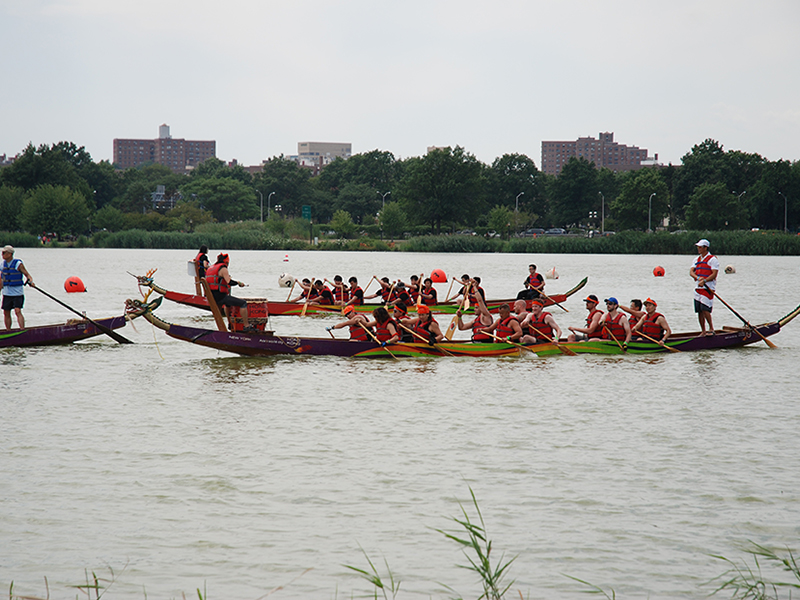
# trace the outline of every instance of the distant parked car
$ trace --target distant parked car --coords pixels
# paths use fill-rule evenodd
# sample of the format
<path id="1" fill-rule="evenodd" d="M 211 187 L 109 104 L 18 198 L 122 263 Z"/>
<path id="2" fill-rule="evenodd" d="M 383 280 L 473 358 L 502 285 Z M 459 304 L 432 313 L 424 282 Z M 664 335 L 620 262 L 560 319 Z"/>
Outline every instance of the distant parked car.
<path id="1" fill-rule="evenodd" d="M 672 235 L 687 233 L 687 230 L 681 229 L 671 232 Z"/>
<path id="2" fill-rule="evenodd" d="M 544 234 L 546 230 L 539 228 L 531 228 L 526 230 L 519 234 L 519 237 L 533 237 Z"/>
<path id="3" fill-rule="evenodd" d="M 476 234 L 475 230 L 470 230 L 466 229 L 466 230 L 457 231 L 456 234 L 459 235 L 468 235 L 475 236 Z"/>
<path id="4" fill-rule="evenodd" d="M 562 228 L 549 228 L 551 229 L 547 229 L 544 233 L 547 235 L 562 235 L 566 234 L 566 230 Z"/>

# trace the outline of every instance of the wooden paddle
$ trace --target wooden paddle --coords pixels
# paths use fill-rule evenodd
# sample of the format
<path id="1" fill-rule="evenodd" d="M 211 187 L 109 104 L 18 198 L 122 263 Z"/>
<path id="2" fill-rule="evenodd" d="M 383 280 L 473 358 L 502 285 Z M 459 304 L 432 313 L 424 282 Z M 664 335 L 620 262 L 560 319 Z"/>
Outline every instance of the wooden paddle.
<path id="1" fill-rule="evenodd" d="M 405 326 L 399 323 L 398 324 L 401 328 L 410 333 L 414 336 L 418 338 L 423 342 L 428 343 L 429 341 L 422 336 L 416 332 Z M 435 343 L 431 345 L 440 352 L 449 356 L 453 356 L 455 355 L 448 351 L 438 344 Z"/>
<path id="2" fill-rule="evenodd" d="M 313 280 L 307 291 L 307 293 L 306 300 L 303 307 L 301 311 L 301 317 L 305 317 L 311 298 L 311 293 L 313 286 Z"/>
<path id="3" fill-rule="evenodd" d="M 554 304 L 566 312 L 570 312 L 567 309 L 557 302 L 551 297 L 546 294 L 541 290 L 534 288 L 530 284 L 526 282 L 526 285 L 531 289 L 533 289 L 537 291 L 540 295 L 549 300 Z"/>
<path id="4" fill-rule="evenodd" d="M 528 327 L 534 331 L 539 335 L 548 341 L 552 343 L 563 353 L 567 355 L 574 356 L 578 355 L 572 350 L 563 346 L 556 340 L 548 336 L 529 323 Z"/>
<path id="5" fill-rule="evenodd" d="M 451 283 L 447 293 L 445 297 L 445 302 L 449 301 L 449 296 L 452 290 L 453 284 L 455 282 L 455 278 L 451 278 Z"/>
<path id="6" fill-rule="evenodd" d="M 711 290 L 705 283 L 704 285 L 705 289 L 718 299 L 736 316 L 749 328 L 757 333 L 766 344 L 771 348 L 775 349 L 777 346 L 769 340 L 754 327 L 726 302 L 717 294 L 715 290 Z"/>
<path id="7" fill-rule="evenodd" d="M 376 337 L 363 323 L 359 322 L 359 325 L 380 347 L 381 343 Z M 395 355 L 386 347 L 382 345 L 382 349 L 389 353 L 394 359 L 399 360 L 399 358 Z"/>
<path id="8" fill-rule="evenodd" d="M 121 344 L 133 344 L 132 341 L 117 333 L 105 326 L 89 318 L 85 315 L 76 310 L 37 286 L 30 286 L 32 287 L 59 304 L 94 325 L 99 330 Z"/>
<path id="9" fill-rule="evenodd" d="M 448 341 L 452 340 L 453 335 L 457 325 L 458 315 L 456 314 L 452 319 L 445 333 L 445 337 Z M 469 288 L 471 284 L 469 282 L 466 287 L 464 296 L 459 304 L 459 311 L 463 310 L 464 302 L 467 301 L 468 303 L 468 296 Z M 480 314 L 478 314 L 477 318 L 480 318 Z"/>
<path id="10" fill-rule="evenodd" d="M 666 343 L 661 343 L 657 340 L 639 331 L 635 331 L 632 335 L 643 337 L 648 340 L 657 344 L 661 345 L 671 352 L 676 353 L 681 353 L 681 351 L 675 348 L 666 345 Z"/>
<path id="11" fill-rule="evenodd" d="M 535 350 L 523 345 L 513 341 L 497 336 L 490 332 L 484 331 L 480 332 L 488 335 L 497 341 L 503 343 L 507 343 L 518 347 L 519 348 L 527 350 L 534 354 L 536 354 Z"/>
<path id="12" fill-rule="evenodd" d="M 611 331 L 607 324 L 604 322 L 603 324 L 603 328 L 608 332 L 611 337 L 611 339 L 613 339 L 623 352 L 626 352 L 626 348 L 618 341 Z"/>
<path id="13" fill-rule="evenodd" d="M 363 289 L 363 293 L 366 294 L 367 288 L 371 285 L 372 281 L 376 279 L 377 278 L 373 275 L 372 277 L 367 284 Z"/>
<path id="14" fill-rule="evenodd" d="M 419 307 L 422 303 L 422 295 L 423 281 L 424 273 L 419 275 L 418 284 L 417 291 L 418 295 L 416 303 L 416 306 Z"/>
<path id="15" fill-rule="evenodd" d="M 292 293 L 297 282 L 294 280 L 288 296 L 287 297 L 287 301 L 288 303 L 291 298 Z"/>

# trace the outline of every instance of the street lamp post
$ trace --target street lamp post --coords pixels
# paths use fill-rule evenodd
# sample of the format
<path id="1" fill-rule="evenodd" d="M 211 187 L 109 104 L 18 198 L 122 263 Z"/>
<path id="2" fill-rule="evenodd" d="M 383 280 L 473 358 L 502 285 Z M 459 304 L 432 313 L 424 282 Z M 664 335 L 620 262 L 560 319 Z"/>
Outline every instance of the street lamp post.
<path id="1" fill-rule="evenodd" d="M 652 198 L 657 195 L 655 194 L 657 193 L 652 193 L 649 198 L 648 220 L 648 233 L 652 233 L 651 222 L 652 202 Z"/>
<path id="2" fill-rule="evenodd" d="M 390 191 L 383 194 L 380 192 L 376 190 L 377 194 L 382 196 L 382 208 L 381 210 L 383 211 L 385 204 L 385 197 L 391 193 Z"/>
<path id="3" fill-rule="evenodd" d="M 268 219 L 270 218 L 271 212 L 271 207 L 270 202 L 271 198 L 275 193 L 273 190 L 268 196 Z"/>
<path id="4" fill-rule="evenodd" d="M 780 192 L 778 192 L 778 194 L 784 197 L 785 204 L 784 215 L 784 229 L 785 233 L 788 232 L 788 202 L 787 198 L 784 193 Z"/>
<path id="5" fill-rule="evenodd" d="M 604 218 L 605 214 L 604 207 L 604 196 L 602 192 L 598 192 L 601 198 L 601 236 L 605 235 L 604 234 Z"/>
<path id="6" fill-rule="evenodd" d="M 260 190 L 256 190 L 260 196 L 260 220 L 262 224 L 263 222 L 263 194 Z"/>

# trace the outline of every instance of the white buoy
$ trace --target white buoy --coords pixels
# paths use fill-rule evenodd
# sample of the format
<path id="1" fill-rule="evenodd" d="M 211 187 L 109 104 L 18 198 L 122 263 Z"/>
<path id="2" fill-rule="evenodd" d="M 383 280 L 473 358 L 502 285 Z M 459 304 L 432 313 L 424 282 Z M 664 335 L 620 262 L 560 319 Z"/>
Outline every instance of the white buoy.
<path id="1" fill-rule="evenodd" d="M 292 275 L 285 273 L 279 274 L 278 282 L 280 287 L 290 288 L 294 285 L 295 281 L 294 277 Z"/>
<path id="2" fill-rule="evenodd" d="M 287 262 L 289 261 L 289 257 L 288 254 L 286 254 L 283 260 L 283 262 Z"/>
<path id="3" fill-rule="evenodd" d="M 551 270 L 546 271 L 544 275 L 546 279 L 558 279 L 559 277 L 558 272 L 557 274 L 556 270 L 554 266 Z"/>
<path id="4" fill-rule="evenodd" d="M 732 265 L 728 265 L 724 268 L 724 272 L 727 274 L 732 274 L 736 273 L 736 270 L 734 266 Z"/>

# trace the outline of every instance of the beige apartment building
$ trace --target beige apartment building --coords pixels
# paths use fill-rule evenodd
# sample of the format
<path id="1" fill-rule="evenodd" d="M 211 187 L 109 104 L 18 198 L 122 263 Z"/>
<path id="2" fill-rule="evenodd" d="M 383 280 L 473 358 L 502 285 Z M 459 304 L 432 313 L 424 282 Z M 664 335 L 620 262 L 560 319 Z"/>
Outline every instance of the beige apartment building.
<path id="1" fill-rule="evenodd" d="M 630 146 L 614 142 L 614 132 L 609 132 L 599 133 L 598 138 L 588 137 L 583 137 L 573 141 L 543 141 L 541 155 L 541 170 L 545 173 L 552 175 L 558 175 L 562 167 L 571 157 L 582 158 L 594 163 L 597 168 L 605 167 L 615 172 L 637 170 L 645 166 L 654 166 L 659 158 L 657 154 L 652 158 L 648 158 L 648 150 L 634 146 Z"/>

